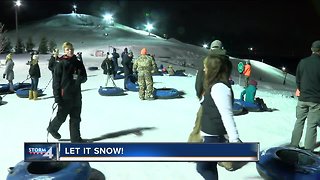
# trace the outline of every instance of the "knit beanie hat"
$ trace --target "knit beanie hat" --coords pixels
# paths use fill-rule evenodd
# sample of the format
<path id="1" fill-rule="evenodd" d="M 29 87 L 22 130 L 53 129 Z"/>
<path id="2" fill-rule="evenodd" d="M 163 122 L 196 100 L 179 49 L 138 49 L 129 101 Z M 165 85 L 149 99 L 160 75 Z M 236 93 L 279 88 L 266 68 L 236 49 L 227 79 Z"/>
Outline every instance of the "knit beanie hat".
<path id="1" fill-rule="evenodd" d="M 250 80 L 249 83 L 250 85 L 257 86 L 258 82 L 257 84 L 257 81 L 253 80 Z"/>

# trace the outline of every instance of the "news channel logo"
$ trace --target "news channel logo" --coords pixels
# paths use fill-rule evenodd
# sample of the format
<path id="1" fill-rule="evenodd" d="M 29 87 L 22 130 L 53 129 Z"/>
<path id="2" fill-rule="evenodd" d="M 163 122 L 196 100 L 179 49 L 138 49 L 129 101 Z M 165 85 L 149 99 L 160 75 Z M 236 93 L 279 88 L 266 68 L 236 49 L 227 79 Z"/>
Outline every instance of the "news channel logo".
<path id="1" fill-rule="evenodd" d="M 58 144 L 54 143 L 25 143 L 24 148 L 24 156 L 25 156 L 24 160 L 27 161 L 56 161 L 57 159 L 57 150 Z"/>

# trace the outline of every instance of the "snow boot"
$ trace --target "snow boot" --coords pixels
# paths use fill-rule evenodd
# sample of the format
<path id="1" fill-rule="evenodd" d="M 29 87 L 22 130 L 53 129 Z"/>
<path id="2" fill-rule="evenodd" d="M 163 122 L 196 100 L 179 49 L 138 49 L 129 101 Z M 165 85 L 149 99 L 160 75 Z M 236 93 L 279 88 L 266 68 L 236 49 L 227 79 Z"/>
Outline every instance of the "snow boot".
<path id="1" fill-rule="evenodd" d="M 33 99 L 33 91 L 31 90 L 29 90 L 29 98 L 28 96 L 29 100 L 31 100 Z"/>
<path id="2" fill-rule="evenodd" d="M 37 91 L 33 91 L 33 100 L 38 100 L 38 92 Z"/>

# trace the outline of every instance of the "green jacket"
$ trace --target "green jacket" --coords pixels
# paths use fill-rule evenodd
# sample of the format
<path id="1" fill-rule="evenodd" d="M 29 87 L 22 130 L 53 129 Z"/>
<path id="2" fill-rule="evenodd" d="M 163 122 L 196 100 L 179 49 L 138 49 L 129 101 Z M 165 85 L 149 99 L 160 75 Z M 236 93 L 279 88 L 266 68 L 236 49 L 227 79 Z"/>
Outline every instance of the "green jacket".
<path id="1" fill-rule="evenodd" d="M 248 102 L 254 103 L 255 101 L 256 90 L 257 90 L 256 86 L 250 85 L 250 84 L 245 88 L 246 89 L 242 91 L 240 97 L 241 100 L 244 100 L 244 94 L 245 96 L 245 101 Z"/>

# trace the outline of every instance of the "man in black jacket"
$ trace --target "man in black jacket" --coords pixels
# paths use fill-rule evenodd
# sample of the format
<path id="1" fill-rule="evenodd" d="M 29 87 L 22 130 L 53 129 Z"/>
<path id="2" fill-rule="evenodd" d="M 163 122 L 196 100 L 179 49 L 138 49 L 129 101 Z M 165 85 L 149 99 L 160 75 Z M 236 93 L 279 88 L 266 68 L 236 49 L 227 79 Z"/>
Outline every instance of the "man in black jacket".
<path id="1" fill-rule="evenodd" d="M 305 58 L 300 61 L 297 67 L 296 76 L 296 81 L 297 89 L 300 90 L 300 94 L 296 108 L 296 120 L 294 128 L 292 134 L 291 142 L 291 146 L 299 147 L 299 143 L 303 133 L 304 125 L 306 118 L 307 120 L 307 126 L 305 140 L 304 145 L 305 149 L 313 151 L 316 146 L 317 132 L 317 128 L 320 122 L 320 73 L 319 69 L 320 65 L 320 39 L 312 43 L 311 50 L 312 52 L 311 56 Z"/>
<path id="2" fill-rule="evenodd" d="M 52 121 L 47 129 L 48 131 L 54 138 L 58 139 L 62 138 L 58 131 L 61 126 L 65 121 L 67 116 L 70 115 L 69 131 L 70 129 L 70 138 L 72 143 L 83 142 L 80 133 L 80 125 L 81 117 L 80 117 L 82 105 L 81 83 L 86 82 L 87 78 L 87 74 L 83 62 L 78 60 L 74 54 L 74 50 L 73 45 L 69 42 L 65 42 L 63 45 L 64 52 L 65 54 L 59 58 L 59 61 L 56 65 L 54 70 L 53 87 L 53 93 L 55 101 L 58 105 L 58 111 L 56 117 Z"/>

